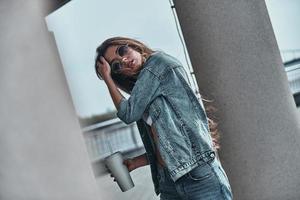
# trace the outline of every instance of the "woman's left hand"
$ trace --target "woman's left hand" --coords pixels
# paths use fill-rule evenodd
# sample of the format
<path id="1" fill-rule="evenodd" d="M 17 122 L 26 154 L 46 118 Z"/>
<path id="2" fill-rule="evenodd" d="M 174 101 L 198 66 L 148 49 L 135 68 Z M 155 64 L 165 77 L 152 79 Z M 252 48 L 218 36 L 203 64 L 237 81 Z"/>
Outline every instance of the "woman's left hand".
<path id="1" fill-rule="evenodd" d="M 100 73 L 104 80 L 109 77 L 110 77 L 111 69 L 109 64 L 104 57 L 101 56 L 100 59 L 101 60 L 97 62 L 98 69 L 97 69 L 99 73 Z"/>

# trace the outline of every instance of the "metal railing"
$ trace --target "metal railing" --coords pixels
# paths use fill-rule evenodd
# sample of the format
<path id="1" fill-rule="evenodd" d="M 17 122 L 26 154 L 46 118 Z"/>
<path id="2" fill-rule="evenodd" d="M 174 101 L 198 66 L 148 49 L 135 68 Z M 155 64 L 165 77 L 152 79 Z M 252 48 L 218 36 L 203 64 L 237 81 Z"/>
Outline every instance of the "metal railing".
<path id="1" fill-rule="evenodd" d="M 288 79 L 291 90 L 293 94 L 298 93 L 300 92 L 300 61 L 299 64 L 293 66 L 287 67 L 286 66 L 285 70 L 287 74 Z"/>
<path id="2" fill-rule="evenodd" d="M 110 120 L 103 122 L 87 127 L 83 128 L 83 133 L 88 152 L 89 155 L 92 162 L 98 161 L 111 154 L 114 152 L 119 151 L 126 153 L 127 152 L 137 150 L 143 148 L 143 144 L 141 139 L 137 128 L 136 123 L 134 123 L 127 125 L 121 121 L 117 117 L 116 119 Z"/>
<path id="3" fill-rule="evenodd" d="M 298 108 L 300 105 L 300 49 L 296 49 L 292 50 L 283 50 L 281 51 L 281 55 L 285 69 L 288 79 L 290 88 L 293 94 L 296 105 Z"/>
<path id="4" fill-rule="evenodd" d="M 293 50 L 285 50 L 281 51 L 281 54 L 284 66 L 285 66 L 285 71 L 286 71 L 290 87 L 293 94 L 296 94 L 300 92 L 300 49 L 295 49 Z"/>

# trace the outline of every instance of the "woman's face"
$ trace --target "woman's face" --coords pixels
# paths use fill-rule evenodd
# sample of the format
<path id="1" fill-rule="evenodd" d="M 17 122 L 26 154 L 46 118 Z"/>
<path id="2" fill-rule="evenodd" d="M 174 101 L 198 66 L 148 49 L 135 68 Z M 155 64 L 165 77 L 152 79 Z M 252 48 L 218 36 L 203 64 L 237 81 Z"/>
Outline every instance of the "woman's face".
<path id="1" fill-rule="evenodd" d="M 110 46 L 106 51 L 104 55 L 104 57 L 109 64 L 110 64 L 112 71 L 118 71 L 121 73 L 129 76 L 135 74 L 141 68 L 142 64 L 142 57 L 140 53 L 130 47 L 126 45 L 113 45 L 115 46 Z"/>

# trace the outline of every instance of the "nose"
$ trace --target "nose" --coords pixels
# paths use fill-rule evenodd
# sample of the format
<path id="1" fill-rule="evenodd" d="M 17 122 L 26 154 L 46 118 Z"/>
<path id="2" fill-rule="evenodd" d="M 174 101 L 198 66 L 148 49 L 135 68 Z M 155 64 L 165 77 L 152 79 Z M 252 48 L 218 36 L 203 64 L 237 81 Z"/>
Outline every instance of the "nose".
<path id="1" fill-rule="evenodd" d="M 123 58 L 122 56 L 122 62 L 126 64 L 128 64 L 129 60 L 125 55 Z"/>

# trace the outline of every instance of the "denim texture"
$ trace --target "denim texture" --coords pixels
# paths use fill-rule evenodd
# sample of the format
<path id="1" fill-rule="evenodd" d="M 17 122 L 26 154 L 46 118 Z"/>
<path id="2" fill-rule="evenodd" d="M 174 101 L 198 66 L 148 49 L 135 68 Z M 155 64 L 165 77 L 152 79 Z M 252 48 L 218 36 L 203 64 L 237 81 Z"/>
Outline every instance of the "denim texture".
<path id="1" fill-rule="evenodd" d="M 158 142 L 157 147 L 165 163 L 170 175 L 170 178 L 175 182 L 181 177 L 186 174 L 199 165 L 206 163 L 215 158 L 211 155 L 215 153 L 212 146 L 212 141 L 209 130 L 207 118 L 202 101 L 199 101 L 188 83 L 188 79 L 185 71 L 181 63 L 175 58 L 163 52 L 158 51 L 151 55 L 144 64 L 143 68 L 139 74 L 137 80 L 129 98 L 127 99 L 122 99 L 118 109 L 117 115 L 124 123 L 129 124 L 136 121 L 142 140 L 144 144 L 151 169 L 152 177 L 156 193 L 159 194 L 158 172 L 156 167 L 155 146 L 151 137 L 150 126 L 145 123 L 142 117 L 145 112 L 152 118 L 153 125 L 158 135 Z"/>
<path id="2" fill-rule="evenodd" d="M 226 175 L 218 159 L 217 158 L 213 160 L 202 165 L 198 166 L 183 176 L 175 182 L 173 182 L 166 168 L 162 168 L 158 167 L 158 176 L 160 195 L 160 200 L 232 200 L 232 193 L 230 185 Z"/>

